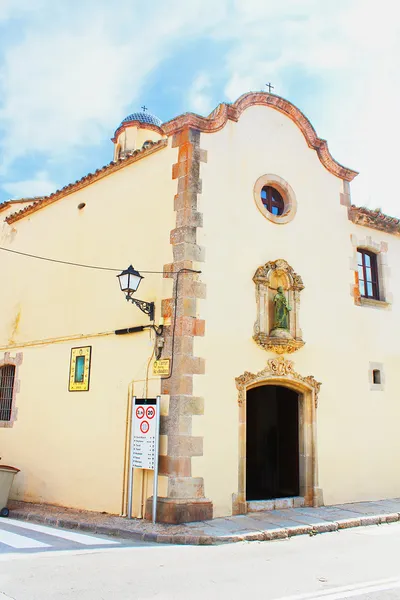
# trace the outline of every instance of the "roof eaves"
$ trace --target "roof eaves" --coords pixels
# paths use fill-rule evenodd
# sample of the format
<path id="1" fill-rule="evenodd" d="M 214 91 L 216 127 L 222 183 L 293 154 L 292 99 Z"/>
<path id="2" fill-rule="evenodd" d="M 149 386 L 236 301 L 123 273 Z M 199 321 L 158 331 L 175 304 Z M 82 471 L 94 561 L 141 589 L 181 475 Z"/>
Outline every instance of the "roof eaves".
<path id="1" fill-rule="evenodd" d="M 124 130 L 130 127 L 137 127 L 138 129 L 142 129 L 151 130 L 163 136 L 166 135 L 162 129 L 162 125 L 158 126 L 154 124 L 146 123 L 136 120 L 131 121 L 122 122 L 119 126 L 115 132 L 113 137 L 111 139 L 112 143 L 116 143 L 119 136 Z"/>
<path id="2" fill-rule="evenodd" d="M 15 204 L 19 204 L 32 203 L 43 198 L 43 196 L 38 196 L 34 197 L 28 198 L 13 199 L 7 200 L 0 204 L 0 212 L 11 206 Z"/>
<path id="3" fill-rule="evenodd" d="M 354 223 L 358 225 L 374 229 L 395 235 L 400 236 L 400 218 L 392 217 L 381 212 L 380 209 L 373 210 L 363 207 L 359 207 L 352 205 L 348 210 L 349 219 Z"/>
<path id="4" fill-rule="evenodd" d="M 10 204 L 27 203 L 32 202 L 43 199 L 45 197 L 43 196 L 37 196 L 28 198 L 13 199 L 9 200 Z"/>
<path id="5" fill-rule="evenodd" d="M 53 193 L 48 196 L 40 197 L 37 199 L 28 199 L 32 204 L 16 212 L 9 215 L 5 220 L 9 225 L 53 203 L 62 198 L 94 183 L 105 177 L 158 151 L 167 146 L 169 140 L 163 139 L 149 144 L 145 147 L 135 151 L 116 161 L 113 161 L 92 173 L 90 173 L 73 183 L 69 184 Z"/>

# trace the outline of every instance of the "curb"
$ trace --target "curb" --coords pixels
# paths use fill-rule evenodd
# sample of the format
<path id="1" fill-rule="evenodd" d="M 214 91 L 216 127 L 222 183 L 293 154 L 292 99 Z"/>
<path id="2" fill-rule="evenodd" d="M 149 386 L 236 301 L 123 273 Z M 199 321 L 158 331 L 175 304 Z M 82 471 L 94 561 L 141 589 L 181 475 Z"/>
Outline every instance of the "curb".
<path id="1" fill-rule="evenodd" d="M 305 525 L 301 524 L 289 527 L 263 530 L 246 533 L 241 535 L 237 534 L 217 536 L 207 535 L 179 534 L 163 534 L 131 530 L 110 526 L 93 524 L 86 522 L 64 518 L 60 518 L 48 516 L 45 517 L 36 513 L 28 513 L 14 509 L 12 515 L 15 519 L 43 524 L 50 526 L 83 531 L 92 533 L 148 542 L 179 545 L 215 545 L 248 541 L 270 541 L 289 538 L 301 535 L 314 536 L 323 533 L 364 526 L 388 524 L 400 521 L 400 513 L 390 513 L 379 515 L 369 515 L 329 522 L 318 522 L 312 525 Z"/>

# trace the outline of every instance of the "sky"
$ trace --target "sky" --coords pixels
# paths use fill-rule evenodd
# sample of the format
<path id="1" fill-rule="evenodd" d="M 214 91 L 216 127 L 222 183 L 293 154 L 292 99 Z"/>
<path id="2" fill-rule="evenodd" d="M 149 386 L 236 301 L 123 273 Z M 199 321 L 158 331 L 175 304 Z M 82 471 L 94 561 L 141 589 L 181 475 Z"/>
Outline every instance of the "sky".
<path id="1" fill-rule="evenodd" d="M 114 157 L 111 137 L 123 118 L 144 105 L 164 122 L 188 110 L 207 116 L 220 102 L 234 102 L 243 92 L 266 89 L 265 83 L 272 82 L 275 93 L 289 100 L 305 113 L 321 138 L 327 139 L 331 153 L 336 160 L 361 173 L 351 185 L 353 203 L 400 217 L 400 208 L 395 180 L 398 171 L 400 123 L 396 110 L 399 103 L 400 81 L 400 5 L 396 0 L 189 0 L 36 0 L 0 0 L 0 202 L 13 198 L 46 195 L 108 163 Z"/>

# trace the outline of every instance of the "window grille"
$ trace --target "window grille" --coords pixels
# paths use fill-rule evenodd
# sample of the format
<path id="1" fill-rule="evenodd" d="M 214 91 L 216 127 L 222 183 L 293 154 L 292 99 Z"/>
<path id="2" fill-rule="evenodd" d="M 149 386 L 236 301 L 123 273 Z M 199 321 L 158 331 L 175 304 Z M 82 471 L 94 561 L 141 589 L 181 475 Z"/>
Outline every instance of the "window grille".
<path id="1" fill-rule="evenodd" d="M 285 205 L 284 200 L 281 194 L 273 187 L 267 185 L 262 188 L 261 193 L 261 199 L 264 205 L 269 212 L 274 215 L 282 215 L 284 211 Z"/>
<path id="2" fill-rule="evenodd" d="M 15 377 L 15 365 L 5 365 L 0 368 L 0 421 L 11 421 L 13 396 Z"/>

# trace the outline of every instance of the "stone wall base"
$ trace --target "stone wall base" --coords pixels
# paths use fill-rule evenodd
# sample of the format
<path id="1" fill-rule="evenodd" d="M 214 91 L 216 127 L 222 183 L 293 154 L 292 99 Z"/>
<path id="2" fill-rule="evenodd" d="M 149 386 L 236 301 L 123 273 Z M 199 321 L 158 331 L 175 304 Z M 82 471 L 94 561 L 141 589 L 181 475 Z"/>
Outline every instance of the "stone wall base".
<path id="1" fill-rule="evenodd" d="M 157 522 L 173 524 L 208 520 L 213 518 L 213 504 L 208 498 L 166 498 L 160 497 L 157 501 Z M 153 498 L 151 497 L 146 500 L 145 520 L 152 520 L 152 514 Z"/>
<path id="2" fill-rule="evenodd" d="M 319 507 L 324 506 L 323 493 L 323 492 L 322 488 L 314 488 L 314 499 L 313 506 L 315 507 Z"/>

